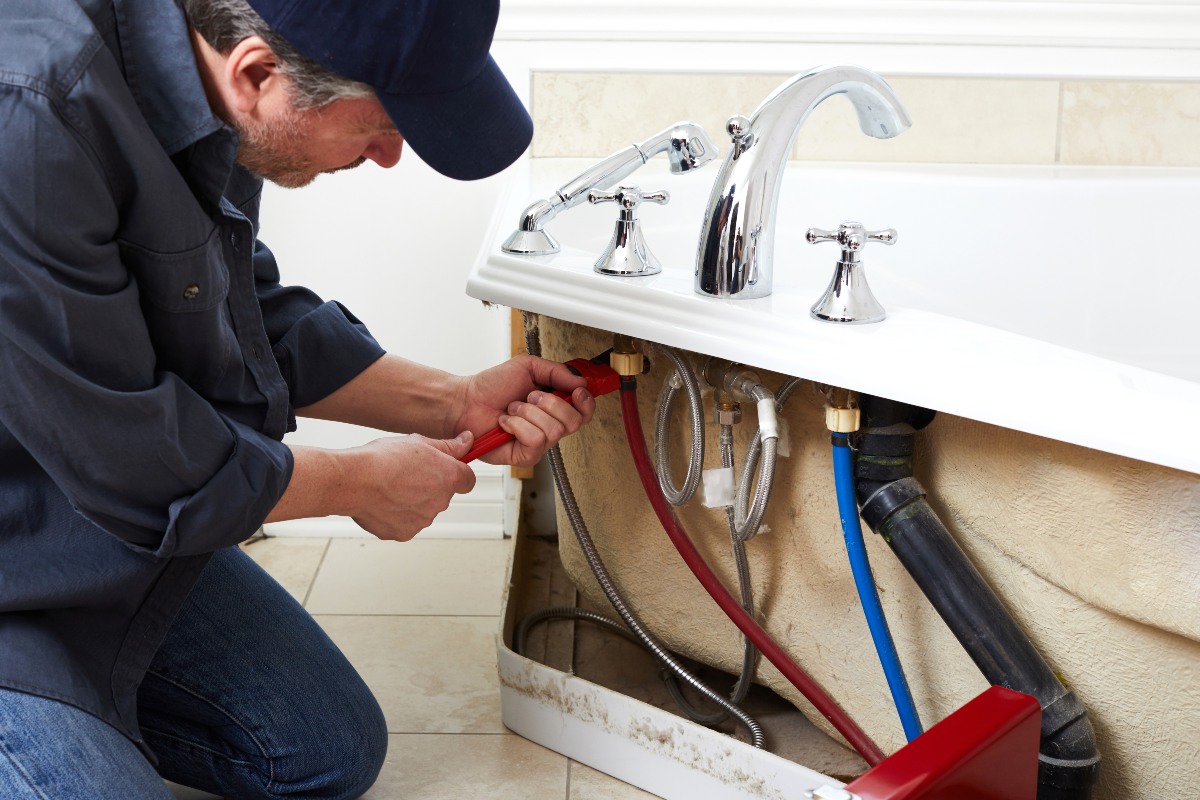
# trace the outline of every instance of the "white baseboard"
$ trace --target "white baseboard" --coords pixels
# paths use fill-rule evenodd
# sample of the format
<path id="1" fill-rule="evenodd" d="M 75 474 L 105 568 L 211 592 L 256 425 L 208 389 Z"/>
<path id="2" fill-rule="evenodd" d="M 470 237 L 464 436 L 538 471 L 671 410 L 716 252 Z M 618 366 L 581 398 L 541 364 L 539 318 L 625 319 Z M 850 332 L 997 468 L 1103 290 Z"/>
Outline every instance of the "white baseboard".
<path id="1" fill-rule="evenodd" d="M 520 493 L 519 488 L 520 481 L 512 478 L 508 468 L 489 465 L 475 465 L 478 483 L 471 493 L 456 497 L 448 509 L 437 517 L 432 525 L 418 534 L 421 539 L 499 539 L 515 530 Z M 268 536 L 291 537 L 354 538 L 372 536 L 360 528 L 349 517 L 332 516 L 273 523 L 263 526 Z"/>

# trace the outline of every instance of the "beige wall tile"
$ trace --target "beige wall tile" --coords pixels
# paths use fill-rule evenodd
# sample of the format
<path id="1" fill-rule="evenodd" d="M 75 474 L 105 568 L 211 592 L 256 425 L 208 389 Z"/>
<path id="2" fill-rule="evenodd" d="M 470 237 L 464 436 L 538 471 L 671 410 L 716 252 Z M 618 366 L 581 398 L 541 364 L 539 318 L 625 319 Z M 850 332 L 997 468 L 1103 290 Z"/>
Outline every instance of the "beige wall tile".
<path id="1" fill-rule="evenodd" d="M 896 139 L 883 141 L 864 136 L 858 129 L 853 112 L 843 99 L 835 97 L 815 110 L 799 135 L 794 156 L 808 159 L 988 163 L 1054 163 L 1059 87 L 1056 81 L 922 78 L 897 78 L 890 80 L 913 117 L 915 127 Z M 750 75 L 631 73 L 536 73 L 533 77 L 534 155 L 538 157 L 580 156 L 600 157 L 648 136 L 680 118 L 701 123 L 721 148 L 726 144 L 725 122 L 733 113 L 749 114 L 787 75 Z"/>
<path id="2" fill-rule="evenodd" d="M 729 142 L 725 129 L 726 120 L 735 113 L 748 114 L 786 75 L 711 75 L 648 73 L 570 73 L 534 73 L 532 85 L 532 113 L 535 129 L 532 153 L 535 157 L 602 157 L 630 144 L 640 142 L 678 120 L 692 120 L 702 125 L 723 152 Z"/>
<path id="3" fill-rule="evenodd" d="M 1071 81 L 1064 83 L 1060 159 L 1065 164 L 1168 166 L 1200 166 L 1200 82 Z"/>
<path id="4" fill-rule="evenodd" d="M 1200 82 L 1059 81 L 1026 79 L 896 77 L 888 79 L 908 108 L 914 127 L 893 140 L 878 140 L 862 135 L 846 100 L 834 97 L 813 112 L 797 139 L 792 157 L 817 160 L 951 163 L 1140 165 L 1147 166 L 1200 166 Z M 702 124 L 722 149 L 726 145 L 725 122 L 734 113 L 749 114 L 787 75 L 544 72 L 533 75 L 534 156 L 600 157 L 652 134 L 678 119 L 690 119 Z"/>
<path id="5" fill-rule="evenodd" d="M 888 79 L 913 119 L 912 128 L 894 139 L 880 140 L 861 134 L 853 109 L 843 97 L 833 97 L 814 110 L 797 139 L 793 157 L 812 160 L 961 163 L 1054 164 L 1060 86 L 1057 81 L 899 77 Z"/>

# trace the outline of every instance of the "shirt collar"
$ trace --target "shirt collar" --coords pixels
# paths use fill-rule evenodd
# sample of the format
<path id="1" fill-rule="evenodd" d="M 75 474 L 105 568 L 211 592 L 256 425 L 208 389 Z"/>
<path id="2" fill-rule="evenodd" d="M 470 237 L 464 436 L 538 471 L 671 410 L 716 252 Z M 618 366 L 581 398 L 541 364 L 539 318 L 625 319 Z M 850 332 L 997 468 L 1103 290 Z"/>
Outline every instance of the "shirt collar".
<path id="1" fill-rule="evenodd" d="M 142 114 L 166 152 L 173 154 L 222 128 L 223 124 L 214 114 L 208 102 L 194 57 L 186 20 L 175 0 L 113 0 L 127 84 Z"/>

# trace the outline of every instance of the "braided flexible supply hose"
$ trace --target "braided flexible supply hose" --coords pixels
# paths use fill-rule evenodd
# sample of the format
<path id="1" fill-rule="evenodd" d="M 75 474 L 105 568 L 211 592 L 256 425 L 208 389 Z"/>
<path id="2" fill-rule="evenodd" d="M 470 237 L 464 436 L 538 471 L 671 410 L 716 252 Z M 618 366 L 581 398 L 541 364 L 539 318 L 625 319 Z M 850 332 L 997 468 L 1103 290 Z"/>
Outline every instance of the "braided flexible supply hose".
<path id="1" fill-rule="evenodd" d="M 765 736 L 760 724 L 739 707 L 705 684 L 676 659 L 670 652 L 642 623 L 624 601 L 596 549 L 578 506 L 563 461 L 560 448 L 556 445 L 547 452 L 547 458 L 569 522 L 588 565 L 609 602 L 631 631 L 662 665 L 701 694 L 722 708 L 724 712 L 738 720 L 748 730 L 753 747 L 765 748 Z M 527 350 L 531 355 L 540 356 L 541 352 L 539 330 L 534 316 L 526 312 L 524 316 Z"/>
<path id="2" fill-rule="evenodd" d="M 737 573 L 741 606 L 749 616 L 754 617 L 755 610 L 749 563 L 747 555 L 745 541 L 737 535 L 735 510 L 731 507 L 726 509 L 731 548 Z M 750 689 L 759 661 L 759 651 L 750 638 L 744 635 L 743 661 L 738 680 L 731 693 L 731 698 L 740 703 Z M 732 469 L 734 460 L 732 426 L 722 424 L 719 439 L 722 464 L 723 468 Z"/>
<path id="3" fill-rule="evenodd" d="M 705 445 L 705 429 L 699 383 L 686 359 L 673 349 L 657 345 L 653 352 L 663 355 L 672 362 L 674 369 L 671 377 L 665 384 L 660 398 L 656 420 L 655 437 L 655 458 L 658 481 L 664 495 L 671 504 L 677 506 L 687 503 L 694 495 L 701 482 Z M 676 489 L 671 473 L 668 447 L 670 438 L 669 431 L 671 406 L 680 387 L 684 388 L 688 400 L 691 440 L 688 467 L 683 486 Z"/>
<path id="4" fill-rule="evenodd" d="M 623 621 L 664 666 L 745 726 L 750 734 L 752 746 L 765 748 L 765 738 L 760 724 L 739 707 L 705 684 L 676 659 L 664 645 L 647 629 L 624 601 L 603 564 L 583 520 L 567 476 L 560 449 L 555 445 L 547 454 L 565 511 L 587 562 L 605 595 Z"/>
<path id="5" fill-rule="evenodd" d="M 778 441 L 774 435 L 764 439 L 761 428 L 755 434 L 748 449 L 742 471 L 737 483 L 737 490 L 733 508 L 735 523 L 734 536 L 744 543 L 759 533 L 769 500 L 774 478 Z M 750 397 L 757 402 L 768 401 L 777 409 L 778 402 L 771 392 L 761 385 L 754 385 Z M 751 486 L 755 486 L 753 499 L 750 498 Z M 754 480 L 757 471 L 758 481 Z"/>
<path id="6" fill-rule="evenodd" d="M 872 767 L 883 761 L 884 754 L 867 735 L 806 672 L 745 612 L 704 561 L 659 490 L 642 433 L 637 404 L 636 389 L 622 386 L 621 401 L 627 438 L 644 490 L 667 534 L 684 560 L 713 599 L 776 667 Z"/>
<path id="7" fill-rule="evenodd" d="M 650 652 L 643 642 L 622 621 L 586 609 L 568 606 L 545 608 L 529 613 L 518 622 L 514 630 L 512 648 L 513 652 L 523 656 L 525 642 L 531 628 L 545 621 L 555 619 L 565 619 L 588 622 L 620 636 Z M 705 713 L 696 708 L 683 693 L 678 677 L 663 666 L 661 676 L 668 693 L 689 719 L 702 725 L 713 726 L 725 721 L 729 716 L 723 709 L 712 713 Z M 741 700 L 733 699 L 736 704 Z"/>
<path id="8" fill-rule="evenodd" d="M 684 505 L 693 497 L 702 477 L 705 442 L 705 428 L 699 380 L 686 358 L 672 348 L 654 344 L 652 354 L 663 356 L 673 364 L 674 370 L 661 391 L 656 417 L 655 434 L 655 466 L 659 485 L 668 502 L 676 506 Z M 669 454 L 671 407 L 681 387 L 687 396 L 691 435 L 688 471 L 682 488 L 676 488 L 671 473 Z M 749 567 L 743 538 L 737 531 L 735 510 L 731 507 L 726 511 L 729 521 L 732 553 L 736 567 L 742 606 L 750 615 L 755 614 Z M 758 651 L 750 640 L 744 637 L 742 665 L 736 682 L 730 694 L 731 701 L 739 704 L 744 700 L 753 684 L 753 677 L 758 664 Z M 726 717 L 724 712 L 705 714 L 694 708 L 679 694 L 674 693 L 676 701 L 691 719 L 706 725 L 717 724 Z M 730 426 L 721 426 L 722 465 L 730 470 L 733 466 L 732 435 Z"/>

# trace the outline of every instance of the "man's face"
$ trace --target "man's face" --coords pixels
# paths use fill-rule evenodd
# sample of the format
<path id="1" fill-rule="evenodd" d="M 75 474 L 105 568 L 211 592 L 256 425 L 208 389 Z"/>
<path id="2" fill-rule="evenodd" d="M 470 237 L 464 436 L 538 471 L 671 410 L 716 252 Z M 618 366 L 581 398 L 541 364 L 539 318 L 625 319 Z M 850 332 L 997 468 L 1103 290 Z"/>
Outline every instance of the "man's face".
<path id="1" fill-rule="evenodd" d="M 263 120 L 234 122 L 240 141 L 237 161 L 253 173 L 286 188 L 297 188 L 308 185 L 320 174 L 355 168 L 369 159 L 387 169 L 395 165 L 400 158 L 403 140 L 379 102 L 372 98 L 339 100 L 317 109 L 298 110 L 289 103 Z"/>

